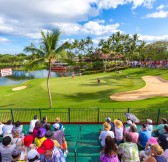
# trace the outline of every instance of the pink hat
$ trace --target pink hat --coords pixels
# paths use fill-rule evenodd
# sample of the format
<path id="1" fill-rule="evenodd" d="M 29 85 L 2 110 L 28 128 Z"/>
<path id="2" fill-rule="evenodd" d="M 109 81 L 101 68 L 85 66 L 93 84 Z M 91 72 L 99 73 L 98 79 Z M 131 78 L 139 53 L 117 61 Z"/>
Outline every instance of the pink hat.
<path id="1" fill-rule="evenodd" d="M 157 139 L 154 137 L 150 137 L 149 141 L 148 139 L 148 144 L 154 145 L 152 144 L 158 144 Z"/>

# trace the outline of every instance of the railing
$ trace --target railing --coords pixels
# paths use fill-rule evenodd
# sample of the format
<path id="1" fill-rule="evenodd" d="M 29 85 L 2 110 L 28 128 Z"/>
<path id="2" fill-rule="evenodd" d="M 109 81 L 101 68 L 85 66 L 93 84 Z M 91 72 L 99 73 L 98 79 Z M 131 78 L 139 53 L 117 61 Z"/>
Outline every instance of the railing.
<path id="1" fill-rule="evenodd" d="M 43 116 L 47 116 L 48 122 L 55 122 L 55 117 L 60 117 L 62 122 L 71 123 L 99 123 L 104 122 L 105 117 L 111 117 L 112 120 L 116 119 L 120 119 L 124 122 L 126 122 L 126 118 L 124 115 L 124 113 L 128 112 L 132 113 L 139 118 L 141 122 L 145 122 L 147 118 L 149 118 L 153 120 L 156 124 L 164 117 L 164 118 L 168 118 L 168 108 L 151 109 L 145 108 L 147 109 L 139 108 L 134 109 L 132 108 L 116 108 L 118 109 L 112 108 L 66 108 L 40 109 L 34 109 L 30 108 L 24 109 L 20 109 L 14 108 L 16 109 L 0 109 L 0 122 L 5 122 L 10 119 L 14 122 L 18 121 L 18 120 L 22 122 L 30 122 L 32 119 L 34 115 L 38 115 L 38 118 L 42 118 Z"/>

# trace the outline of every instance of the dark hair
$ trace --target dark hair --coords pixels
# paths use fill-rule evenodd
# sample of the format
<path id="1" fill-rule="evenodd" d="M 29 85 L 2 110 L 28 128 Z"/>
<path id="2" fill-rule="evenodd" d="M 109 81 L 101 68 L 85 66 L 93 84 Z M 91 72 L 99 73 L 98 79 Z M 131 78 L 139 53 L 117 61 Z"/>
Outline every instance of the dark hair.
<path id="1" fill-rule="evenodd" d="M 124 137 L 127 143 L 128 142 L 132 142 L 132 136 L 129 134 L 125 134 Z"/>
<path id="2" fill-rule="evenodd" d="M 19 127 L 21 124 L 20 120 L 19 122 L 18 120 L 15 124 L 16 127 Z"/>
<path id="3" fill-rule="evenodd" d="M 12 120 L 8 120 L 7 122 L 7 126 L 8 125 L 12 124 Z"/>
<path id="4" fill-rule="evenodd" d="M 164 125 L 164 127 L 163 127 L 167 133 L 168 131 L 168 125 Z"/>
<path id="5" fill-rule="evenodd" d="M 137 128 L 133 125 L 131 125 L 130 130 L 132 132 L 137 132 Z"/>
<path id="6" fill-rule="evenodd" d="M 115 142 L 115 140 L 110 136 L 106 136 L 105 140 L 104 153 L 106 155 L 118 154 L 117 153 L 117 148 Z"/>
<path id="7" fill-rule="evenodd" d="M 2 141 L 2 144 L 5 146 L 9 145 L 12 140 L 10 136 L 5 136 Z"/>
<path id="8" fill-rule="evenodd" d="M 13 160 L 14 159 L 20 156 L 21 154 L 21 153 L 17 155 L 12 155 Z"/>
<path id="9" fill-rule="evenodd" d="M 38 119 L 37 114 L 36 116 L 35 114 L 34 119 Z"/>
<path id="10" fill-rule="evenodd" d="M 145 130 L 147 127 L 147 125 L 146 124 L 142 124 L 142 126 Z"/>
<path id="11" fill-rule="evenodd" d="M 45 121 L 47 118 L 45 115 L 42 120 Z"/>
<path id="12" fill-rule="evenodd" d="M 28 159 L 29 162 L 34 162 L 34 161 L 39 159 L 37 155 L 33 158 L 32 159 Z"/>
<path id="13" fill-rule="evenodd" d="M 39 121 L 38 120 L 35 124 L 35 128 L 37 129 L 41 127 L 41 125 Z"/>
<path id="14" fill-rule="evenodd" d="M 49 123 L 48 122 L 45 126 L 46 131 L 49 130 L 51 130 L 51 124 Z"/>
<path id="15" fill-rule="evenodd" d="M 41 133 L 41 132 L 40 128 L 37 132 L 37 137 L 39 137 Z"/>
<path id="16" fill-rule="evenodd" d="M 167 119 L 166 118 L 162 118 L 163 125 L 164 124 L 168 123 L 167 122 Z"/>

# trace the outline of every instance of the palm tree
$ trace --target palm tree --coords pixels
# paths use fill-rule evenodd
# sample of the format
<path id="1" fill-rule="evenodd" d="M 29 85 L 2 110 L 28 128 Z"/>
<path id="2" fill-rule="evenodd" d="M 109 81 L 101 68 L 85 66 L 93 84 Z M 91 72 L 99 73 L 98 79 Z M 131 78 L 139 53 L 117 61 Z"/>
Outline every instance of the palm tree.
<path id="1" fill-rule="evenodd" d="M 50 108 L 52 108 L 52 100 L 50 88 L 49 82 L 51 75 L 51 67 L 53 62 L 58 54 L 67 46 L 67 42 L 59 46 L 58 43 L 60 36 L 61 33 L 59 29 L 56 29 L 51 32 L 47 31 L 45 34 L 44 31 L 41 31 L 41 44 L 40 48 L 37 48 L 32 44 L 24 49 L 24 51 L 29 52 L 31 52 L 38 55 L 39 57 L 39 58 L 30 63 L 30 67 L 31 67 L 41 62 L 47 61 L 49 70 L 48 72 L 47 83 L 48 96 L 49 98 Z"/>

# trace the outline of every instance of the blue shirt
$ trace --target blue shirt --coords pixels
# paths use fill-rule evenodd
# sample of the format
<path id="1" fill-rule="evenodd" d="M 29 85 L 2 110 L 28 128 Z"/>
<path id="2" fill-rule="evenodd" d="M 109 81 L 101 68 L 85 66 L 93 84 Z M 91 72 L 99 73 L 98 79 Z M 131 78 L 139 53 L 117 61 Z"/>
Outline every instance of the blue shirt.
<path id="1" fill-rule="evenodd" d="M 145 130 L 144 130 L 140 132 L 139 137 L 139 141 L 142 147 L 145 148 L 146 144 L 146 143 L 149 139 L 151 136 L 151 131 Z"/>

